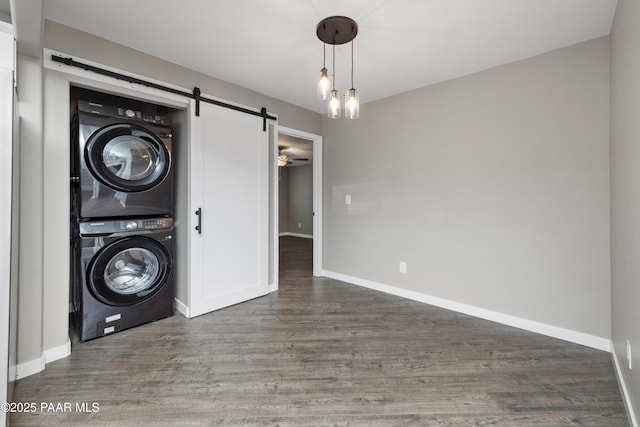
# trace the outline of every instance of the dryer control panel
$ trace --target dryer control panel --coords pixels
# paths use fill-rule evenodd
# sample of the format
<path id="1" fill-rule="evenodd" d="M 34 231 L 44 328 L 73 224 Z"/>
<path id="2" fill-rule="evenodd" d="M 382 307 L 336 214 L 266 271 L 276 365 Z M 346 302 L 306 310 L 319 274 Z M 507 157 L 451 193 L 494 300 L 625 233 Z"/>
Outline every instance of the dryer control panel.
<path id="1" fill-rule="evenodd" d="M 81 100 L 78 100 L 78 109 L 83 112 L 99 115 L 113 117 L 143 121 L 149 123 L 158 124 L 168 126 L 171 124 L 170 119 L 151 110 L 147 111 L 141 111 L 130 108 L 113 106 L 100 103 Z"/>
<path id="2" fill-rule="evenodd" d="M 117 115 L 128 118 L 133 119 L 141 120 L 147 122 L 161 124 L 165 125 L 169 123 L 166 117 L 159 115 L 144 114 L 142 112 L 130 109 L 126 109 L 118 107 L 117 110 Z"/>

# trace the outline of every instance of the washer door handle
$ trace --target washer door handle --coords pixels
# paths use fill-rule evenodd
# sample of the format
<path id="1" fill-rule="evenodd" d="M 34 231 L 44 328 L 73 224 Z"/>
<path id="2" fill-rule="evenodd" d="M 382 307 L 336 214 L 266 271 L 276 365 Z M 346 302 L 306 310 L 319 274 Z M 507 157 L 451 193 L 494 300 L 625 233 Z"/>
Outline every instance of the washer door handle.
<path id="1" fill-rule="evenodd" d="M 195 226 L 195 230 L 198 231 L 198 234 L 202 234 L 202 210 L 203 209 L 199 208 L 195 211 L 195 215 L 199 216 L 198 217 L 198 225 Z"/>

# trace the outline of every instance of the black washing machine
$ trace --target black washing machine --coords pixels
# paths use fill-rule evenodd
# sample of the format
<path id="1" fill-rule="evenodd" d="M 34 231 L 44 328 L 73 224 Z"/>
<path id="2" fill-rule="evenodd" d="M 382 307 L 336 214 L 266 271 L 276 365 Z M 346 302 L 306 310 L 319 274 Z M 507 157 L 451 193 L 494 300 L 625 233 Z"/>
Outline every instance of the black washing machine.
<path id="1" fill-rule="evenodd" d="M 173 315 L 174 286 L 173 279 L 173 218 L 160 217 L 156 218 L 78 222 L 77 226 L 78 236 L 76 251 L 75 275 L 76 281 L 73 293 L 76 327 L 80 340 L 85 341 Z"/>
<path id="2" fill-rule="evenodd" d="M 72 151 L 72 180 L 75 184 L 74 204 L 76 210 L 75 214 L 79 219 L 114 218 L 129 216 L 171 216 L 173 199 L 172 164 L 172 136 L 169 118 L 156 114 L 158 108 L 151 104 L 144 104 L 145 111 L 130 109 L 125 106 L 113 106 L 95 102 L 78 100 L 76 110 Z"/>

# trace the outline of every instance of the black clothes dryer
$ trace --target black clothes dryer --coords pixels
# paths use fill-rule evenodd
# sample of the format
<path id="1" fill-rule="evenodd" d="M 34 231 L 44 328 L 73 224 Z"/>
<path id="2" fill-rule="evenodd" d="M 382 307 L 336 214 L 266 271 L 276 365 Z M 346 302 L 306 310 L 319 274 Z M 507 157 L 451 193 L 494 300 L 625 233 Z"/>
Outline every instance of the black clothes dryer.
<path id="1" fill-rule="evenodd" d="M 142 111 L 79 100 L 77 104 L 75 119 L 78 123 L 71 127 L 75 133 L 72 160 L 72 180 L 75 184 L 75 193 L 76 214 L 80 219 L 111 218 L 130 216 L 171 216 L 173 199 L 172 164 L 172 137 L 170 123 L 166 117 L 154 113 L 158 107 L 148 104 L 147 111 Z"/>
<path id="2" fill-rule="evenodd" d="M 82 222 L 78 223 L 79 241 L 76 250 L 76 280 L 73 298 L 77 331 L 81 342 L 173 315 L 174 286 L 173 279 L 173 219 L 165 217 L 140 219 L 127 218 L 119 220 Z"/>

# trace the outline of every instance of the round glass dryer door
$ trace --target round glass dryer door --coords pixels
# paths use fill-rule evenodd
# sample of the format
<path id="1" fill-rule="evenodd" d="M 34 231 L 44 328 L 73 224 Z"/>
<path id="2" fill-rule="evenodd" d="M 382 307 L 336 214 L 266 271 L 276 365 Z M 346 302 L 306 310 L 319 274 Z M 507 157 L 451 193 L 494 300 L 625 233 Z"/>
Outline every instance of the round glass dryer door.
<path id="1" fill-rule="evenodd" d="M 128 192 L 136 192 L 148 190 L 162 183 L 170 171 L 171 161 L 167 148 L 160 138 L 149 130 L 139 125 L 127 123 L 120 123 L 106 126 L 99 129 L 91 135 L 85 147 L 85 161 L 92 175 L 103 184 L 117 191 Z"/>
<path id="2" fill-rule="evenodd" d="M 165 248 L 155 240 L 145 237 L 138 236 L 118 240 L 102 249 L 94 258 L 89 267 L 88 275 L 90 288 L 94 296 L 106 304 L 117 306 L 136 304 L 149 298 L 161 289 L 165 283 L 171 266 L 169 256 Z"/>

